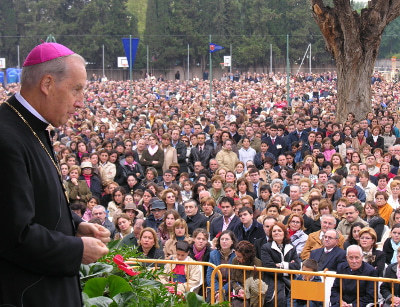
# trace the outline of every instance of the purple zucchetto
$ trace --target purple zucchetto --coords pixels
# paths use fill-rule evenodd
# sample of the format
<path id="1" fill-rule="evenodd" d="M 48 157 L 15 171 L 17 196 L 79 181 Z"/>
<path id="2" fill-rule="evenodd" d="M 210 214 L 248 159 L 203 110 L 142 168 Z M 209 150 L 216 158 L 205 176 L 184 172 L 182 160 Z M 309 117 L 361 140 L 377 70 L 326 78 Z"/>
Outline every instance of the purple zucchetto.
<path id="1" fill-rule="evenodd" d="M 56 43 L 42 43 L 31 50 L 24 62 L 23 67 L 30 66 L 53 60 L 53 59 L 74 54 L 75 52 L 64 46 L 60 44 Z"/>

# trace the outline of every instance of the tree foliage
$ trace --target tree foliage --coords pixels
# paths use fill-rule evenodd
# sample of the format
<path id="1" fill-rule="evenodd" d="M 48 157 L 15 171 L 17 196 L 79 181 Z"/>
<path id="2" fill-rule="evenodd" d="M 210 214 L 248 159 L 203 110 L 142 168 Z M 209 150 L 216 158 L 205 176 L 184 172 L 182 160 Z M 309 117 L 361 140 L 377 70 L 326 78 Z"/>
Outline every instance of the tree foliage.
<path id="1" fill-rule="evenodd" d="M 138 35 L 137 24 L 137 18 L 126 10 L 126 0 L 15 0 L 13 1 L 0 1 L 0 54 L 8 59 L 12 65 L 17 65 L 16 46 L 20 46 L 21 54 L 26 55 L 32 47 L 45 40 L 49 34 L 53 35 L 57 42 L 65 44 L 73 50 L 85 57 L 88 62 L 97 67 L 102 67 L 102 45 L 105 45 L 106 65 L 116 67 L 117 56 L 124 56 L 121 40 L 122 36 Z"/>

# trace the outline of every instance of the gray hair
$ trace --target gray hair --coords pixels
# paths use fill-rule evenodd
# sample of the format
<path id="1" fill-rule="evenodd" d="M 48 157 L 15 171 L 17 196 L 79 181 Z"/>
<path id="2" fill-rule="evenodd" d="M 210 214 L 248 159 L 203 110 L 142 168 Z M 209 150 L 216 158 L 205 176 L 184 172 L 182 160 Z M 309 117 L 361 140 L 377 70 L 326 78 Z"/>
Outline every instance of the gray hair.
<path id="1" fill-rule="evenodd" d="M 275 178 L 277 179 L 273 179 L 270 185 L 271 187 L 275 184 L 280 184 L 281 188 L 282 188 L 284 183 L 283 182 L 281 179 Z"/>
<path id="2" fill-rule="evenodd" d="M 336 222 L 336 219 L 333 215 L 329 214 L 325 214 L 323 215 L 322 215 L 320 219 L 321 219 L 321 221 L 324 219 L 329 218 L 333 220 L 336 227 L 337 220 Z"/>
<path id="3" fill-rule="evenodd" d="M 39 64 L 23 67 L 21 77 L 21 87 L 31 87 L 37 84 L 44 76 L 48 74 L 53 76 L 58 81 L 62 80 L 65 76 L 68 68 L 66 59 L 71 58 L 76 58 L 82 61 L 85 66 L 85 61 L 83 57 L 77 54 L 70 55 L 53 59 Z"/>
<path id="4" fill-rule="evenodd" d="M 337 182 L 335 180 L 331 179 L 329 180 L 325 183 L 325 187 L 328 185 L 334 185 L 336 189 L 337 185 Z"/>
<path id="5" fill-rule="evenodd" d="M 99 209 L 101 209 L 104 213 L 105 211 L 105 207 L 101 205 L 97 205 L 95 206 L 94 206 L 92 210 Z"/>
<path id="6" fill-rule="evenodd" d="M 363 256 L 363 252 L 361 247 L 358 245 L 349 245 L 351 246 L 347 247 L 346 252 L 346 256 L 348 256 L 348 255 L 351 250 L 357 250 L 359 252 L 360 256 Z"/>

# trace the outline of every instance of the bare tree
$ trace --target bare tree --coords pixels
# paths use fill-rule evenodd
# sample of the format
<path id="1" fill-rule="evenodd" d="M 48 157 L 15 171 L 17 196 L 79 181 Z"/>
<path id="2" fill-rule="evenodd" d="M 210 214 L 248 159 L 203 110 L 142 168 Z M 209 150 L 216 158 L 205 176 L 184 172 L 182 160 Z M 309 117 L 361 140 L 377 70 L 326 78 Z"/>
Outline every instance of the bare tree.
<path id="1" fill-rule="evenodd" d="M 350 0 L 333 0 L 333 7 L 327 6 L 324 0 L 311 0 L 313 15 L 324 37 L 327 49 L 333 56 L 336 62 L 338 78 L 338 99 L 337 112 L 339 120 L 344 120 L 349 112 L 353 112 L 358 120 L 364 117 L 371 109 L 371 77 L 373 73 L 375 61 L 377 57 L 382 35 L 385 28 L 388 24 L 400 15 L 400 0 L 369 0 L 367 8 L 362 9 L 360 14 L 351 7 Z"/>

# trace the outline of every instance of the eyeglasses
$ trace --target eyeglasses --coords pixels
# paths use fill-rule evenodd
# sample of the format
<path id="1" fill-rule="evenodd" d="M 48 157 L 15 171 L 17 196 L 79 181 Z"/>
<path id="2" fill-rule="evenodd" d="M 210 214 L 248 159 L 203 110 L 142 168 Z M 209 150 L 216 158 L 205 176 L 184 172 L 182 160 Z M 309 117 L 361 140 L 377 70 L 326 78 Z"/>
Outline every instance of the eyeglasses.
<path id="1" fill-rule="evenodd" d="M 335 237 L 325 236 L 324 234 L 323 239 L 328 240 L 334 240 L 338 238 Z"/>

